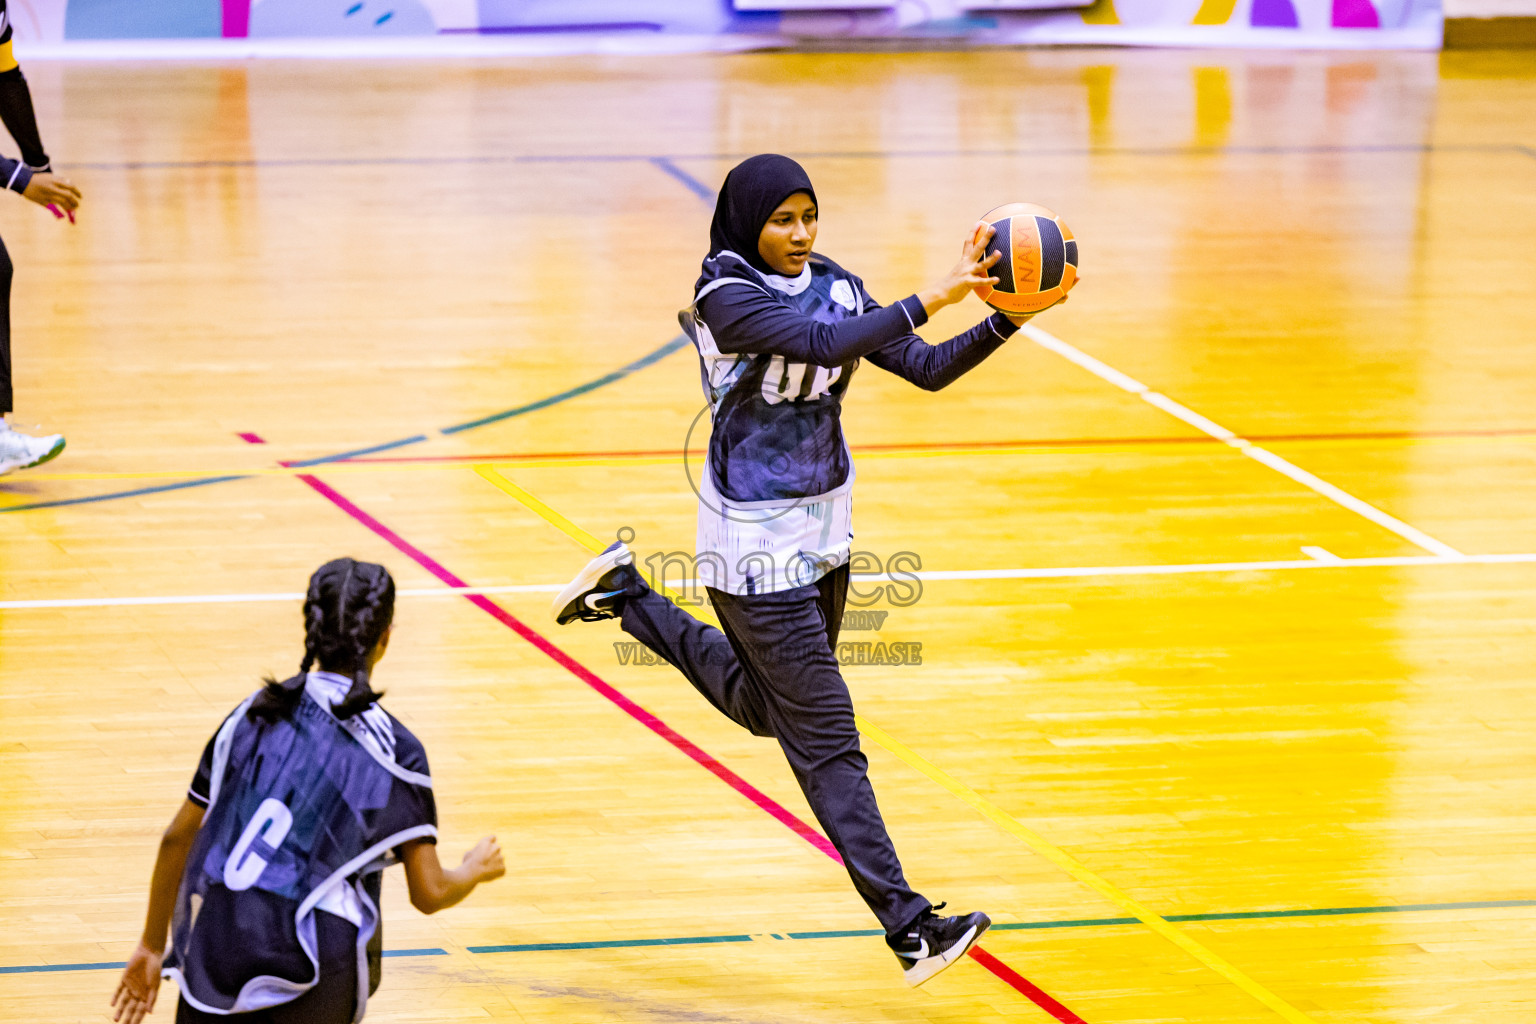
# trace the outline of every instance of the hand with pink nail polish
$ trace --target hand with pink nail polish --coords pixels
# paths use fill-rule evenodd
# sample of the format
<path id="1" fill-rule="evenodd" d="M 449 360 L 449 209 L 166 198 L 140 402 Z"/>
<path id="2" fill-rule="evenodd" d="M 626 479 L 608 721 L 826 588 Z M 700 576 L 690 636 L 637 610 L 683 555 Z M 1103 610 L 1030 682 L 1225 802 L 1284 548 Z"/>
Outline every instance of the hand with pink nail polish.
<path id="1" fill-rule="evenodd" d="M 79 189 L 67 181 L 60 179 L 48 172 L 39 172 L 33 174 L 22 195 L 29 200 L 51 210 L 57 219 L 68 218 L 71 223 L 75 223 L 74 212 L 81 201 L 82 197 Z"/>

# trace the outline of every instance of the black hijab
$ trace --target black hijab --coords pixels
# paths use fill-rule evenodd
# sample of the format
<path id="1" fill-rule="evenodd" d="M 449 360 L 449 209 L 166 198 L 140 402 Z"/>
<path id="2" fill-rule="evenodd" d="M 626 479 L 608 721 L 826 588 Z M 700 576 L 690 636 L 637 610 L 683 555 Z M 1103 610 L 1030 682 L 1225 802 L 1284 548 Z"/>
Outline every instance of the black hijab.
<path id="1" fill-rule="evenodd" d="M 815 203 L 816 198 L 808 175 L 796 161 L 778 154 L 763 154 L 746 159 L 729 172 L 720 191 L 710 230 L 710 258 L 726 249 L 744 258 L 753 268 L 765 274 L 777 273 L 759 255 L 758 245 L 763 226 L 774 211 L 783 201 L 796 192 L 806 192 Z"/>

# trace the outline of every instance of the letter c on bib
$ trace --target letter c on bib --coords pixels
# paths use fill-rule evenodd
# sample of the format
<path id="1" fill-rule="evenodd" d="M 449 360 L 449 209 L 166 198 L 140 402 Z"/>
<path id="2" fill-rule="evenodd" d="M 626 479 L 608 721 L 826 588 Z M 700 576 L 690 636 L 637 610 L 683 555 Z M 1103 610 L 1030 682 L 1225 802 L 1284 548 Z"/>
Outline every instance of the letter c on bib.
<path id="1" fill-rule="evenodd" d="M 274 853 L 288 833 L 293 823 L 292 813 L 282 802 L 274 798 L 266 798 L 258 808 L 256 813 L 247 825 L 226 860 L 223 875 L 224 884 L 229 890 L 238 891 L 250 888 L 259 878 L 270 861 L 252 849 L 259 835 L 269 854 Z"/>

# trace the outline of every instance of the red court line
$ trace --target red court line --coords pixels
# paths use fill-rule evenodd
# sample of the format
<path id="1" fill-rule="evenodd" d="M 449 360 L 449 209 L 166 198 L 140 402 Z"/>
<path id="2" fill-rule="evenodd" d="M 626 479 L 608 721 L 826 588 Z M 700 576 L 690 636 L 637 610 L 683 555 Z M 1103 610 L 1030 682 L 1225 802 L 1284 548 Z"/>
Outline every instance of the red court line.
<path id="1" fill-rule="evenodd" d="M 842 865 L 842 858 L 827 838 L 685 737 L 564 652 L 560 648 L 484 595 L 463 593 L 464 598 L 496 619 L 643 725 L 691 758 L 823 853 Z M 307 473 L 296 477 L 449 586 L 468 589 L 469 584 L 320 479 Z M 1086 1024 L 1081 1018 L 978 945 L 971 948 L 970 955 L 989 971 L 1064 1024 Z"/>
<path id="2" fill-rule="evenodd" d="M 994 974 L 1024 994 L 1063 1024 L 1087 1024 L 1083 1019 L 1004 963 L 978 945 L 971 948 L 970 955 Z"/>
<path id="3" fill-rule="evenodd" d="M 1225 445 L 1220 439 L 1207 436 L 1145 436 L 1141 437 L 1041 438 L 987 441 L 933 442 L 851 445 L 853 452 L 908 452 L 985 449 L 1083 447 L 1109 447 L 1129 445 Z M 337 463 L 427 463 L 514 462 L 546 459 L 680 457 L 686 453 L 679 449 L 655 449 L 651 450 L 595 450 L 424 456 L 366 457 L 338 460 Z M 1243 435 L 1254 443 L 1418 440 L 1510 437 L 1536 435 L 1534 427 L 1498 430 L 1400 431 L 1303 434 Z M 692 449 L 685 454 L 703 457 L 704 449 Z"/>
<path id="4" fill-rule="evenodd" d="M 648 711 L 593 673 L 547 639 L 487 597 L 476 594 L 465 594 L 466 599 L 499 621 L 631 716 L 714 774 L 727 784 L 820 850 L 841 863 L 840 855 L 824 836 Z M 300 473 L 299 478 L 450 587 L 466 588 L 470 585 L 318 478 Z"/>

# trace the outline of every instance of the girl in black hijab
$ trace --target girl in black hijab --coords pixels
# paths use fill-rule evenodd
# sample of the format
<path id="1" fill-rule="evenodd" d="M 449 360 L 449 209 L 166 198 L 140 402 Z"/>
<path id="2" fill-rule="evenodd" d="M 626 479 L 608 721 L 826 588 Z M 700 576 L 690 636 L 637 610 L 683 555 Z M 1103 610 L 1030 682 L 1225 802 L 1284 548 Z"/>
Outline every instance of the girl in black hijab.
<path id="1" fill-rule="evenodd" d="M 870 297 L 861 280 L 813 250 L 818 212 L 816 193 L 801 165 L 784 156 L 761 154 L 731 170 L 718 197 L 707 254 L 682 326 L 697 346 L 713 428 L 699 492 L 698 576 L 706 582 L 723 630 L 703 624 L 645 585 L 625 544 L 617 543 L 591 562 L 554 601 L 557 622 L 620 617 L 622 628 L 678 668 L 715 707 L 753 733 L 778 740 L 818 820 L 840 854 L 856 888 L 880 922 L 910 984 L 920 984 L 963 955 L 991 922 L 984 913 L 940 917 L 932 904 L 908 886 L 875 800 L 859 743 L 851 699 L 834 655 L 849 582 L 853 465 L 840 425 L 841 400 L 861 359 L 930 391 L 942 388 L 982 362 L 1017 330 L 1018 323 L 997 312 L 945 344 L 930 346 L 913 333 L 933 312 L 996 280 L 988 274 L 1001 255 L 985 253 L 992 228 L 978 223 L 953 270 L 939 282 L 886 308 Z"/>

